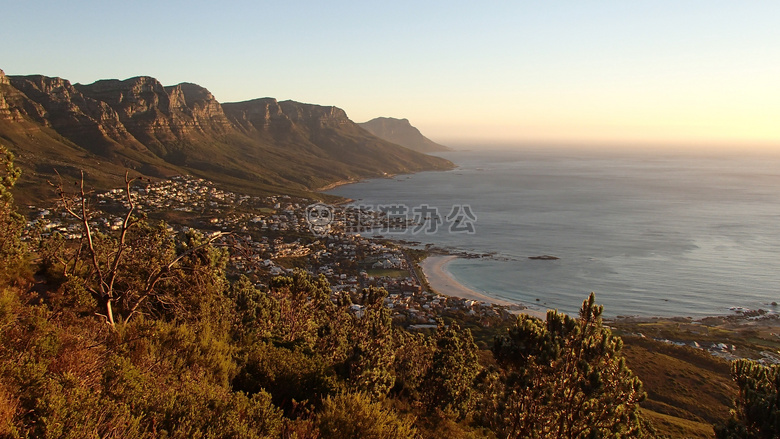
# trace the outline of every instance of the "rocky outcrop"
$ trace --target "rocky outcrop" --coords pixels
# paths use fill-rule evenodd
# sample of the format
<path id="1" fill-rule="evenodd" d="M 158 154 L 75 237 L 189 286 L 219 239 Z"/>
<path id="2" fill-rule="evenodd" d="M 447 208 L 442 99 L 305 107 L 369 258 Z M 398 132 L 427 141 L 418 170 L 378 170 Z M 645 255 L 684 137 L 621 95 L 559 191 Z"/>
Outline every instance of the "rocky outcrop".
<path id="1" fill-rule="evenodd" d="M 347 125 L 354 124 L 347 116 L 345 111 L 339 108 L 331 106 L 324 106 L 308 104 L 304 104 L 287 100 L 279 103 L 282 113 L 294 123 L 301 123 L 313 128 L 336 128 Z"/>
<path id="2" fill-rule="evenodd" d="M 227 103 L 223 105 L 226 113 L 233 123 L 248 131 L 258 130 L 256 131 L 270 130 L 276 128 L 286 129 L 296 125 L 311 130 L 330 128 L 334 129 L 355 124 L 347 116 L 345 111 L 337 107 L 306 104 L 288 100 L 280 102 L 273 98 L 261 98 L 249 101 L 234 103 Z"/>
<path id="3" fill-rule="evenodd" d="M 283 127 L 292 127 L 292 122 L 283 113 L 276 99 L 272 98 L 260 98 L 247 101 L 232 103 L 227 103 L 223 104 L 223 108 L 230 121 L 243 132 L 249 134 L 254 134 L 266 131 L 271 130 L 274 125 L 280 125 Z"/>
<path id="4" fill-rule="evenodd" d="M 192 143 L 196 143 L 209 136 L 226 134 L 232 130 L 232 126 L 225 116 L 221 106 L 209 91 L 202 87 L 187 83 L 166 87 L 154 78 L 143 76 L 122 80 L 105 80 L 86 85 L 77 85 L 78 90 L 93 99 L 104 102 L 117 113 L 121 122 L 132 135 L 159 155 L 167 156 Z"/>
<path id="5" fill-rule="evenodd" d="M 225 133 L 229 131 L 233 128 L 226 116 L 221 105 L 207 89 L 196 84 L 188 83 L 182 83 L 170 89 L 178 89 L 182 94 L 186 108 L 195 121 L 197 125 L 203 132 L 220 133 Z"/>
<path id="6" fill-rule="evenodd" d="M 97 154 L 110 156 L 119 148 L 128 147 L 139 150 L 147 149 L 131 135 L 120 121 L 118 114 L 106 103 L 85 96 L 65 79 L 36 75 L 32 76 L 10 76 L 10 84 L 27 98 L 36 104 L 37 113 L 23 112 L 35 120 L 42 120 L 46 126 L 50 126 L 63 136 Z"/>
<path id="7" fill-rule="evenodd" d="M 399 119 L 384 117 L 379 117 L 358 125 L 372 134 L 378 137 L 416 151 L 426 153 L 431 152 L 446 151 L 451 149 L 447 147 L 434 142 L 422 135 L 418 129 L 411 125 L 407 119 Z"/>
<path id="8" fill-rule="evenodd" d="M 25 116 L 46 127 L 49 123 L 44 119 L 45 110 L 38 104 L 29 99 L 12 85 L 9 77 L 0 69 L 0 120 L 8 120 L 17 122 L 21 122 Z"/>
<path id="9" fill-rule="evenodd" d="M 78 85 L 79 90 L 91 98 L 104 102 L 116 112 L 121 122 L 131 134 L 148 147 L 157 153 L 165 152 L 165 145 L 178 143 L 181 139 L 180 123 L 177 116 L 179 103 L 175 101 L 171 103 L 170 97 L 163 86 L 156 79 L 149 77 L 136 77 L 124 81 L 114 80 L 106 80 L 87 85 Z"/>
<path id="10" fill-rule="evenodd" d="M 10 108 L 5 98 L 5 89 L 10 85 L 9 81 L 2 70 L 0 70 L 0 119 L 10 119 Z"/>
<path id="11" fill-rule="evenodd" d="M 529 256 L 528 259 L 533 260 L 559 260 L 560 258 L 555 256 L 547 255 L 542 255 L 538 256 Z"/>

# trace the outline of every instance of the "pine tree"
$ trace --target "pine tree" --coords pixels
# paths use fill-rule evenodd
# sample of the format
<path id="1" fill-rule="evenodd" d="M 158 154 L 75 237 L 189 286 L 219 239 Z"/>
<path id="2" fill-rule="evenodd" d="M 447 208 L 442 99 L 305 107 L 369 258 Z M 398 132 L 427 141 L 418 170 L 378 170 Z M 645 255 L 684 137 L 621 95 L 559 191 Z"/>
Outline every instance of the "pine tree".
<path id="1" fill-rule="evenodd" d="M 457 323 L 452 323 L 449 327 L 440 321 L 434 339 L 434 348 L 431 366 L 422 383 L 423 400 L 431 411 L 439 411 L 454 418 L 462 418 L 466 416 L 472 407 L 472 401 L 474 381 L 480 370 L 477 354 L 477 347 L 469 330 L 462 330 Z"/>
<path id="2" fill-rule="evenodd" d="M 362 316 L 354 318 L 350 336 L 349 355 L 345 363 L 348 379 L 349 389 L 355 391 L 362 391 L 376 398 L 383 398 L 395 384 L 395 376 L 394 371 L 395 357 L 394 330 L 389 309 L 384 306 L 384 298 L 388 295 L 384 289 L 371 287 L 362 291 L 364 307 Z"/>
<path id="3" fill-rule="evenodd" d="M 544 438 L 642 437 L 642 424 L 638 416 L 638 403 L 645 397 L 641 383 L 626 366 L 621 350 L 622 340 L 612 335 L 609 329 L 603 326 L 601 317 L 603 308 L 595 304 L 595 297 L 593 293 L 583 304 L 578 320 L 552 310 L 548 312 L 546 322 L 522 315 L 506 335 L 497 337 L 493 351 L 498 362 L 504 369 L 503 374 L 493 375 L 483 408 L 487 421 L 502 437 L 513 438 L 525 437 Z"/>
<path id="4" fill-rule="evenodd" d="M 777 438 L 780 434 L 780 366 L 776 365 L 765 366 L 749 359 L 740 359 L 732 363 L 732 376 L 739 389 L 738 397 L 735 403 L 736 407 L 727 423 L 715 428 L 717 438 L 724 439 L 746 438 L 750 439 Z"/>

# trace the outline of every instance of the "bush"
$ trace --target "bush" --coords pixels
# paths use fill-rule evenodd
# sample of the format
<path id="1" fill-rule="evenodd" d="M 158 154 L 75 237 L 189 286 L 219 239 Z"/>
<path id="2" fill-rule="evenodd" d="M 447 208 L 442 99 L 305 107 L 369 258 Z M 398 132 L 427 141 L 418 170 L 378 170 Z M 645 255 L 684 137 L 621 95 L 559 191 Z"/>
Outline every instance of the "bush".
<path id="1" fill-rule="evenodd" d="M 13 165 L 14 155 L 0 144 L 0 286 L 10 283 L 20 283 L 30 276 L 28 257 L 26 247 L 21 239 L 25 221 L 23 217 L 17 213 L 11 191 L 21 174 L 21 170 Z"/>
<path id="2" fill-rule="evenodd" d="M 324 439 L 393 439 L 412 438 L 416 436 L 416 430 L 411 419 L 401 418 L 394 410 L 386 408 L 379 402 L 373 402 L 370 396 L 364 393 L 343 393 L 325 399 L 319 419 L 320 430 Z"/>
<path id="3" fill-rule="evenodd" d="M 289 413 L 296 407 L 296 403 L 308 402 L 318 405 L 323 397 L 336 391 L 337 385 L 334 375 L 327 370 L 321 358 L 308 355 L 299 350 L 293 350 L 283 347 L 278 347 L 271 344 L 257 343 L 246 355 L 245 364 L 234 381 L 234 387 L 251 394 L 265 390 L 272 394 L 274 403 L 283 408 Z"/>

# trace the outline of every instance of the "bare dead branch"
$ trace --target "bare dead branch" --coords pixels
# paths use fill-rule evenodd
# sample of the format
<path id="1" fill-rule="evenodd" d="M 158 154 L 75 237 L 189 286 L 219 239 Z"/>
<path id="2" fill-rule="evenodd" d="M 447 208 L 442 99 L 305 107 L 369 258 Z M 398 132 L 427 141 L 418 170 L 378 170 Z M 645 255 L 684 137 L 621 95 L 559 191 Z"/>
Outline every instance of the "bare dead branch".
<path id="1" fill-rule="evenodd" d="M 187 250 L 175 258 L 168 264 L 150 275 L 146 283 L 147 285 L 145 290 L 132 307 L 125 321 L 129 321 L 137 311 L 144 300 L 153 295 L 154 289 L 158 282 L 162 279 L 165 274 L 169 272 L 182 260 L 188 256 L 210 245 L 216 240 L 225 236 L 232 235 L 232 232 L 217 232 L 210 237 L 206 242 L 197 246 Z"/>

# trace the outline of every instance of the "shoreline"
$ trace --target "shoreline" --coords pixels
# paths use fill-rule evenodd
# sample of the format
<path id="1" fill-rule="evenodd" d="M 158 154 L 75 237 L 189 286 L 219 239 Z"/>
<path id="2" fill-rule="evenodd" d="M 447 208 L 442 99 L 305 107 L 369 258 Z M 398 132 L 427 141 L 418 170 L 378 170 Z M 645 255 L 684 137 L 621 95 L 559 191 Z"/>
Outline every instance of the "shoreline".
<path id="1" fill-rule="evenodd" d="M 468 287 L 459 282 L 447 269 L 447 265 L 453 261 L 464 256 L 452 254 L 432 253 L 419 264 L 425 278 L 433 291 L 441 295 L 488 303 L 508 307 L 513 314 L 525 314 L 545 320 L 548 308 L 538 309 L 531 308 L 521 302 L 512 302 L 507 300 L 492 297 L 487 294 Z M 611 317 L 602 317 L 605 322 L 618 325 L 625 324 L 654 323 L 666 321 L 672 321 L 684 323 L 696 322 L 700 323 L 717 321 L 724 325 L 767 325 L 780 327 L 780 314 L 768 312 L 761 313 L 762 310 L 749 310 L 748 314 L 716 314 L 698 317 L 682 316 L 656 316 L 622 315 Z"/>
<path id="2" fill-rule="evenodd" d="M 349 179 L 347 180 L 340 180 L 326 185 L 320 188 L 314 189 L 313 192 L 324 192 L 335 188 L 340 186 L 357 183 L 364 181 L 360 179 Z"/>
<path id="3" fill-rule="evenodd" d="M 518 303 L 491 297 L 488 295 L 468 287 L 459 282 L 445 267 L 460 256 L 454 255 L 449 255 L 431 254 L 423 260 L 420 264 L 421 269 L 428 283 L 435 292 L 447 296 L 495 304 L 508 307 L 526 306 L 527 308 L 519 310 L 513 310 L 514 313 L 528 314 L 528 315 L 542 319 L 546 319 L 547 310 L 532 309 L 523 304 Z"/>
<path id="4" fill-rule="evenodd" d="M 326 185 L 322 187 L 312 190 L 315 192 L 324 192 L 341 186 L 359 183 L 375 179 L 390 179 L 394 178 L 399 175 L 411 175 L 412 173 L 407 174 L 387 174 L 380 176 L 368 177 L 356 178 L 352 178 L 344 180 L 340 180 Z"/>

